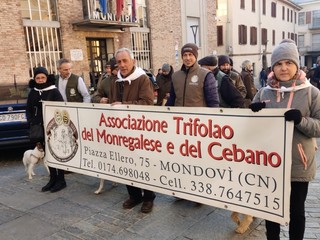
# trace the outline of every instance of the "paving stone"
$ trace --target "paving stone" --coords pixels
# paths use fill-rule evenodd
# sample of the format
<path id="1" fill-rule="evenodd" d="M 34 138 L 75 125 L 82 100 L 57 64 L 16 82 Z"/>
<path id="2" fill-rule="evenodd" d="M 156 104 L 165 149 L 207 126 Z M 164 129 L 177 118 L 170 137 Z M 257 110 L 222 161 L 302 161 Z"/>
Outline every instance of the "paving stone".
<path id="1" fill-rule="evenodd" d="M 42 166 L 37 166 L 36 171 L 37 175 L 32 180 L 28 180 L 21 162 L 21 157 L 17 156 L 13 161 L 0 160 L 0 239 L 7 240 L 108 240 L 200 240 L 208 239 L 213 240 L 265 240 L 265 220 L 255 218 L 248 231 L 244 234 L 238 234 L 234 232 L 236 225 L 230 218 L 230 212 L 226 210 L 204 205 L 200 206 L 190 201 L 178 200 L 172 196 L 157 194 L 153 211 L 149 214 L 140 213 L 141 204 L 130 210 L 122 209 L 122 204 L 128 197 L 126 186 L 120 184 L 116 187 L 112 187 L 111 183 L 107 181 L 104 192 L 99 195 L 93 194 L 99 184 L 99 179 L 74 173 L 66 174 L 67 188 L 55 193 L 43 193 L 39 190 L 48 182 L 48 174 Z M 310 188 L 306 204 L 306 215 L 307 219 L 305 235 L 305 240 L 320 239 L 320 167 L 315 182 L 310 182 Z M 281 240 L 289 240 L 288 227 L 284 225 L 281 229 Z M 317 161 L 320 166 L 319 153 Z"/>

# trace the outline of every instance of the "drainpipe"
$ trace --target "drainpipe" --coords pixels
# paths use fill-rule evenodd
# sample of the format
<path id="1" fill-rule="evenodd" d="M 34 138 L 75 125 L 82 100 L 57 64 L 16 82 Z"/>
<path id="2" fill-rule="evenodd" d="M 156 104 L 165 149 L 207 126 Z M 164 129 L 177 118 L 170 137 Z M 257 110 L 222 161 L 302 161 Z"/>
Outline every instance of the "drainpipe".
<path id="1" fill-rule="evenodd" d="M 227 0 L 227 13 L 226 30 L 227 34 L 226 37 L 226 47 L 227 45 L 226 54 L 227 52 L 229 56 L 230 54 L 231 45 L 230 41 L 231 43 L 230 34 L 231 36 L 230 27 L 230 11 L 229 2 L 231 1 Z"/>

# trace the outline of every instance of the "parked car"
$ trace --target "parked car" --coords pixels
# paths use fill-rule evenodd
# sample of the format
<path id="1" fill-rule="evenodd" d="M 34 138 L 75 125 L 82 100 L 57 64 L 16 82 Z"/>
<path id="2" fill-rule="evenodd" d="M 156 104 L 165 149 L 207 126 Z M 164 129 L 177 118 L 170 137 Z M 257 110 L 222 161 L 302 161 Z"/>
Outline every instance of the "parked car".
<path id="1" fill-rule="evenodd" d="M 0 86 L 0 149 L 11 148 L 18 148 L 22 147 L 31 146 L 29 138 L 29 125 L 28 125 L 25 112 L 26 108 L 26 101 L 28 93 L 28 87 L 24 85 L 25 86 L 17 86 L 16 84 L 13 86 Z"/>

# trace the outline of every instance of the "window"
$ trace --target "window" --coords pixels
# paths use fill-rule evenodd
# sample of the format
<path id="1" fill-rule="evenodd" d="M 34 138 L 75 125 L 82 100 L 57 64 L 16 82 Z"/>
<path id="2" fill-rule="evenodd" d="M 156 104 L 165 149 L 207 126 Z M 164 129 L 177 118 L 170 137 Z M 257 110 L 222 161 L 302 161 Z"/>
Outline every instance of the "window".
<path id="1" fill-rule="evenodd" d="M 283 5 L 282 10 L 282 20 L 285 20 L 285 7 Z"/>
<path id="2" fill-rule="evenodd" d="M 200 19 L 196 17 L 187 17 L 187 42 L 191 43 L 195 43 L 198 47 L 201 47 L 200 36 Z"/>
<path id="3" fill-rule="evenodd" d="M 252 12 L 255 12 L 255 0 L 252 0 Z"/>
<path id="4" fill-rule="evenodd" d="M 293 10 L 291 10 L 290 13 L 291 14 L 290 17 L 290 22 L 293 22 Z"/>
<path id="5" fill-rule="evenodd" d="M 267 30 L 268 29 L 262 28 L 261 31 L 261 43 L 262 45 L 266 45 L 268 41 Z"/>
<path id="6" fill-rule="evenodd" d="M 319 50 L 320 48 L 320 34 L 312 34 L 312 49 L 315 50 Z"/>
<path id="7" fill-rule="evenodd" d="M 272 44 L 274 47 L 275 43 L 275 30 L 272 30 Z"/>
<path id="8" fill-rule="evenodd" d="M 313 11 L 312 12 L 312 27 L 315 28 L 319 28 L 320 26 L 320 10 L 315 10 Z"/>
<path id="9" fill-rule="evenodd" d="M 217 26 L 217 46 L 223 46 L 223 26 Z"/>
<path id="10" fill-rule="evenodd" d="M 305 47 L 305 39 L 304 35 L 299 35 L 298 38 L 298 46 L 299 48 L 304 47 Z"/>
<path id="11" fill-rule="evenodd" d="M 283 30 L 282 35 L 282 39 L 285 39 L 285 32 Z"/>
<path id="12" fill-rule="evenodd" d="M 299 12 L 298 15 L 298 25 L 304 25 L 305 23 L 305 12 Z"/>
<path id="13" fill-rule="evenodd" d="M 276 3 L 275 2 L 271 2 L 271 15 L 272 17 L 276 17 Z"/>
<path id="14" fill-rule="evenodd" d="M 30 0 L 20 0 L 22 19 L 37 20 L 38 20 L 58 21 L 57 9 L 57 5 L 56 0 L 46 1 L 48 0 L 36 0 L 38 1 Z"/>
<path id="15" fill-rule="evenodd" d="M 262 0 L 262 14 L 265 15 L 266 15 L 266 0 Z"/>
<path id="16" fill-rule="evenodd" d="M 240 0 L 240 9 L 245 9 L 245 0 Z"/>
<path id="17" fill-rule="evenodd" d="M 31 1 L 33 0 L 21 0 L 21 10 L 23 21 L 23 26 L 25 35 L 26 49 L 26 54 L 28 55 L 29 63 L 29 77 L 33 77 L 33 69 L 38 66 L 43 66 L 47 68 L 50 73 L 55 73 L 57 68 L 56 63 L 62 56 L 62 52 L 60 30 L 60 23 L 58 22 L 58 18 L 56 5 L 56 1 L 54 0 L 49 1 L 45 0 Z"/>
<path id="18" fill-rule="evenodd" d="M 257 45 L 257 28 L 255 27 L 250 27 L 250 44 L 253 45 Z"/>
<path id="19" fill-rule="evenodd" d="M 296 25 L 297 21 L 297 14 L 298 13 L 294 12 L 294 22 Z"/>
<path id="20" fill-rule="evenodd" d="M 239 43 L 240 45 L 244 45 L 247 44 L 247 26 L 243 25 L 239 25 L 238 27 L 239 35 L 238 33 L 239 39 Z"/>
<path id="21" fill-rule="evenodd" d="M 150 37 L 149 32 L 145 32 L 141 31 L 143 32 L 131 32 L 131 44 L 133 51 L 134 56 L 137 62 L 137 66 L 139 66 L 142 68 L 146 69 L 150 69 L 151 68 L 150 47 Z"/>
<path id="22" fill-rule="evenodd" d="M 289 23 L 289 15 L 290 11 L 288 7 L 287 12 L 287 20 Z"/>

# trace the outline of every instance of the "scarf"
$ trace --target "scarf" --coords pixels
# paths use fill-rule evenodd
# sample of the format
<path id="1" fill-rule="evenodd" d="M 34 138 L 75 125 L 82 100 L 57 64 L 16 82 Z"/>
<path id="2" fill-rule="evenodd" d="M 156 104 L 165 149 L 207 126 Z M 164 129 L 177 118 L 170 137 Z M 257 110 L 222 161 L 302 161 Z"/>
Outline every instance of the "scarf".
<path id="1" fill-rule="evenodd" d="M 134 73 L 132 73 L 126 77 L 122 77 L 122 76 L 119 70 L 117 75 L 118 79 L 115 81 L 118 82 L 123 82 L 128 81 L 130 86 L 131 84 L 131 82 L 135 80 L 141 76 L 144 75 L 146 75 L 145 71 L 141 68 L 140 67 L 136 67 L 133 72 Z"/>

